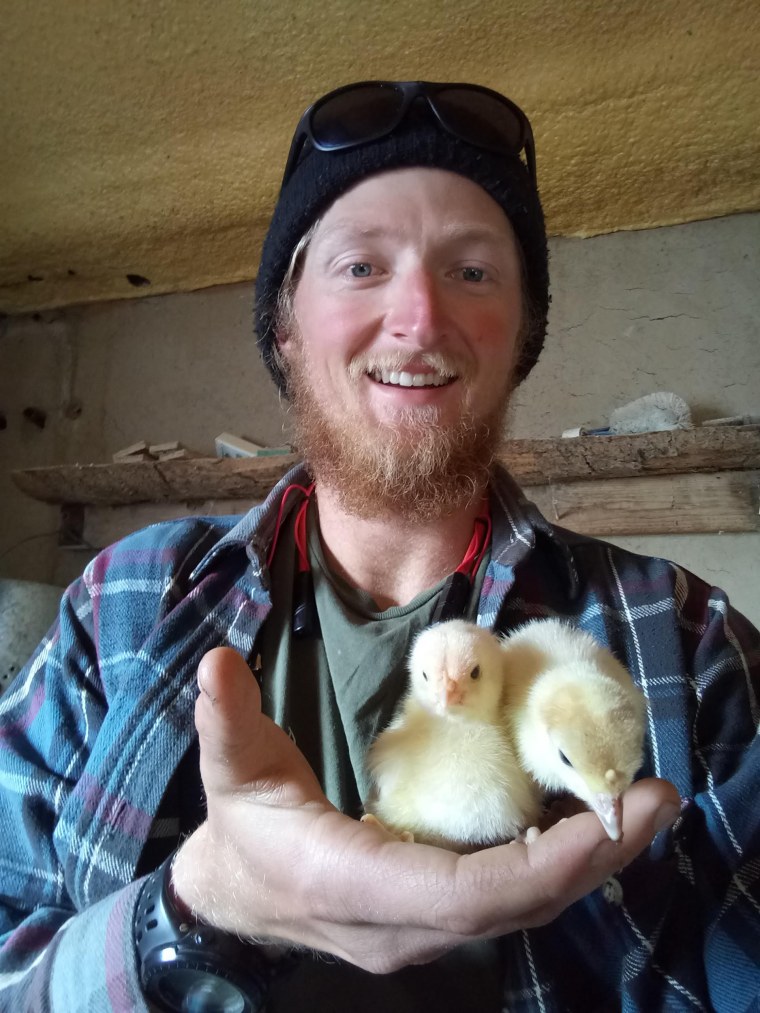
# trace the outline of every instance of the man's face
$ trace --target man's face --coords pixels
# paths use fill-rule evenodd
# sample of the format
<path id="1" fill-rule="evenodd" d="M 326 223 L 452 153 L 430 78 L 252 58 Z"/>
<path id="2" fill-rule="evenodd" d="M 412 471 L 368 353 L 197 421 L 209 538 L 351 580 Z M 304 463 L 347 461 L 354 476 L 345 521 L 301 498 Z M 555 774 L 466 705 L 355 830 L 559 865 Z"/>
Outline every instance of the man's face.
<path id="1" fill-rule="evenodd" d="M 454 509 L 481 487 L 498 438 L 521 325 L 521 263 L 514 234 L 501 208 L 476 183 L 442 170 L 414 168 L 388 172 L 364 180 L 337 200 L 324 215 L 306 252 L 293 303 L 294 321 L 278 341 L 286 362 L 298 444 L 318 477 L 337 488 L 349 508 L 365 515 L 398 509 L 430 517 Z"/>

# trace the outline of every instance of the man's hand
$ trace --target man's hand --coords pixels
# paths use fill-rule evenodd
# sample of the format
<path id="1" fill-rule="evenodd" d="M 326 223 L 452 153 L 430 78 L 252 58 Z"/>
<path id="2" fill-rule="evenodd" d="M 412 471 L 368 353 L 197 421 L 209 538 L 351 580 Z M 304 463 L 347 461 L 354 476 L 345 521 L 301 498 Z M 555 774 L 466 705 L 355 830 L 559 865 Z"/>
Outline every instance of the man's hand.
<path id="1" fill-rule="evenodd" d="M 636 782 L 625 795 L 623 841 L 610 841 L 595 813 L 583 813 L 552 827 L 531 844 L 514 842 L 463 856 L 439 848 L 401 842 L 380 827 L 343 816 L 326 799 L 311 768 L 288 735 L 262 714 L 258 684 L 242 658 L 230 648 L 217 648 L 203 658 L 197 675 L 201 691 L 196 706 L 196 725 L 200 736 L 201 773 L 208 801 L 208 820 L 180 847 L 172 877 L 179 896 L 206 921 L 244 936 L 288 941 L 334 954 L 372 972 L 388 972 L 409 964 L 427 962 L 467 940 L 498 935 L 550 922 L 567 906 L 599 886 L 647 846 L 656 832 L 672 824 L 680 810 L 677 792 L 669 782 L 652 779 Z"/>

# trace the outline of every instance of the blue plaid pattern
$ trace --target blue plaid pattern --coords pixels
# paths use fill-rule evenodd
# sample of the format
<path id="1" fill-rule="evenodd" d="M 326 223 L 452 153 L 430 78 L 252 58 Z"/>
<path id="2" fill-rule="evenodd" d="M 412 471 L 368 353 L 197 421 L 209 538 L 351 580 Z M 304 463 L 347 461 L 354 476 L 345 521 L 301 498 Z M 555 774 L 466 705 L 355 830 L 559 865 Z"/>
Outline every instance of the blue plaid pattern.
<path id="1" fill-rule="evenodd" d="M 301 474 L 287 475 L 264 504 L 243 518 L 197 518 L 151 526 L 101 553 L 63 596 L 58 620 L 0 703 L 0 944 L 0 1010 L 145 1011 L 138 983 L 130 926 L 141 877 L 193 824 L 173 777 L 194 741 L 195 668 L 211 646 L 231 645 L 252 662 L 257 632 L 269 610 L 264 561 L 283 488 Z M 560 616 L 591 632 L 625 663 L 649 699 L 645 773 L 673 780 L 684 799 L 678 823 L 625 871 L 543 928 L 505 936 L 503 1011 L 604 1011 L 715 1010 L 728 1013 L 757 1008 L 760 991 L 760 704 L 760 636 L 721 593 L 668 561 L 642 557 L 549 525 L 501 471 L 492 484 L 493 548 L 479 609 L 479 623 L 506 631 L 534 618 Z"/>

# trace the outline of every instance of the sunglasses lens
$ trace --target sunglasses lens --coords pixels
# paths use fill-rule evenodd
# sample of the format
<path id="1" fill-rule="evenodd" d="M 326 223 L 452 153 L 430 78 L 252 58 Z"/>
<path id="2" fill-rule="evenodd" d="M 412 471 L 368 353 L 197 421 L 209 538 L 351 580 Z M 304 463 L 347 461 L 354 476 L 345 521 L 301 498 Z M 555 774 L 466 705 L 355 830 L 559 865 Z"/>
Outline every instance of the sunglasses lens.
<path id="1" fill-rule="evenodd" d="M 472 89 L 448 88 L 436 91 L 433 102 L 438 115 L 446 128 L 459 137 L 477 146 L 504 153 L 519 153 L 525 141 L 524 125 L 519 115 L 503 102 L 487 93 Z"/>
<path id="2" fill-rule="evenodd" d="M 403 93 L 392 85 L 368 84 L 330 96 L 313 111 L 310 123 L 312 139 L 317 146 L 326 150 L 343 148 L 375 139 L 392 131 L 397 124 L 403 104 Z"/>

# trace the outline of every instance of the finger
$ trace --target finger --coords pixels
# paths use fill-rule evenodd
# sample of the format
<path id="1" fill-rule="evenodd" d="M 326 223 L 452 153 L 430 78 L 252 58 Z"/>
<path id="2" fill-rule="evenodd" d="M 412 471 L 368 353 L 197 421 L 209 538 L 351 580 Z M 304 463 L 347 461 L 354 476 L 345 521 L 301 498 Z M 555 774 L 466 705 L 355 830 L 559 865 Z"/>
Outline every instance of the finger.
<path id="1" fill-rule="evenodd" d="M 623 818 L 623 836 L 621 841 L 610 840 L 596 815 L 590 812 L 576 815 L 549 829 L 530 845 L 512 847 L 513 855 L 503 882 L 499 883 L 497 848 L 482 854 L 481 861 L 487 861 L 496 872 L 493 889 L 507 898 L 522 927 L 542 924 L 558 915 L 565 907 L 596 889 L 640 854 L 659 831 L 672 825 L 680 812 L 680 799 L 674 786 L 665 780 L 647 779 L 633 785 L 626 794 Z M 499 924 L 498 900 L 493 906 L 490 917 Z"/>
<path id="2" fill-rule="evenodd" d="M 362 863 L 363 882 L 356 884 L 361 907 L 372 911 L 379 921 L 440 931 L 455 939 L 501 934 L 543 923 L 558 915 L 565 907 L 603 884 L 611 875 L 634 859 L 651 841 L 657 832 L 674 821 L 679 811 L 679 797 L 674 787 L 666 781 L 650 779 L 636 783 L 625 795 L 622 842 L 611 842 L 595 813 L 578 814 L 549 829 L 530 845 L 516 842 L 460 857 L 440 848 L 375 840 L 375 868 L 370 876 Z M 350 876 L 352 867 L 343 865 L 343 874 Z"/>
<path id="3" fill-rule="evenodd" d="M 623 838 L 619 841 L 610 840 L 606 834 L 592 856 L 592 864 L 606 878 L 620 870 L 640 854 L 651 842 L 658 833 L 671 827 L 680 814 L 681 806 L 680 796 L 674 784 L 662 779 L 650 778 L 636 783 L 625 793 L 625 806 L 631 806 L 630 814 L 623 813 Z"/>
<path id="4" fill-rule="evenodd" d="M 196 702 L 195 721 L 199 736 L 201 775 L 207 795 L 236 792 L 244 788 L 255 799 L 293 805 L 316 798 L 324 798 L 316 778 L 300 752 L 290 738 L 262 713 L 260 692 L 256 679 L 243 658 L 231 648 L 215 648 L 204 656 L 199 666 L 198 681 L 201 692 Z"/>

